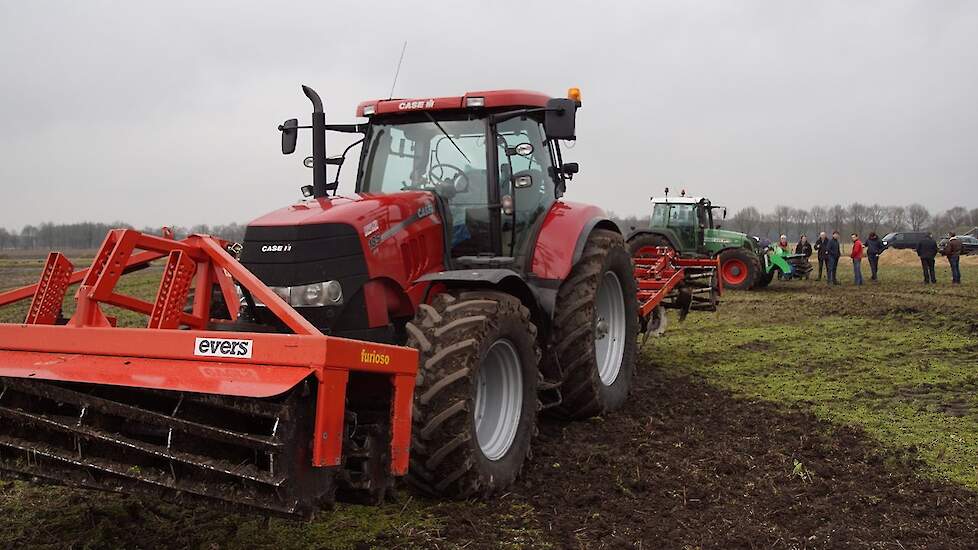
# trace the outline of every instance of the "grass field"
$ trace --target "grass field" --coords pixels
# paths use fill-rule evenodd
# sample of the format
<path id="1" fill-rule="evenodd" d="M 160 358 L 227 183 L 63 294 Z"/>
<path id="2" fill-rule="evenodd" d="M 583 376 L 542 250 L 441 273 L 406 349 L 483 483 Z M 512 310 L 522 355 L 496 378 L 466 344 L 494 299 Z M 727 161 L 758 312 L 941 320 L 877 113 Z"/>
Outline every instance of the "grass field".
<path id="1" fill-rule="evenodd" d="M 401 490 L 401 501 L 375 508 L 341 505 L 310 523 L 227 514 L 202 505 L 181 506 L 122 496 L 71 491 L 59 488 L 0 482 L 0 547 L 191 547 L 195 548 L 544 547 L 739 546 L 743 545 L 786 546 L 968 546 L 978 523 L 978 397 L 978 267 L 970 258 L 964 269 L 964 285 L 951 287 L 946 262 L 938 260 L 938 286 L 923 286 L 917 266 L 894 257 L 884 264 L 881 283 L 852 287 L 850 271 L 840 268 L 843 286 L 832 287 L 813 281 L 776 282 L 765 291 L 727 293 L 719 313 L 692 315 L 682 324 L 673 320 L 665 336 L 645 344 L 632 398 L 624 410 L 593 421 L 569 424 L 544 419 L 536 453 L 514 492 L 495 502 L 431 502 Z M 33 281 L 42 263 L 36 259 L 0 260 L 0 289 Z M 148 298 L 154 294 L 158 271 L 129 275 L 126 291 Z M 0 322 L 20 321 L 27 305 L 0 309 Z M 123 324 L 140 323 L 138 316 L 122 317 Z M 932 518 L 922 507 L 941 511 Z"/>

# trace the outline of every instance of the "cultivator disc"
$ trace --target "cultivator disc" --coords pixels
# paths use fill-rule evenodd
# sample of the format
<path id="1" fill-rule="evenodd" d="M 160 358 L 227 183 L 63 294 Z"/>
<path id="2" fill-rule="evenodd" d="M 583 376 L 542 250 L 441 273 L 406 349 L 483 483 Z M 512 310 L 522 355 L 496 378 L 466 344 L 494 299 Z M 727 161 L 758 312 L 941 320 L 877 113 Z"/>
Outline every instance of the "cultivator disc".
<path id="1" fill-rule="evenodd" d="M 80 487 L 172 498 L 186 495 L 283 514 L 308 514 L 334 497 L 334 468 L 312 468 L 309 445 L 313 428 L 314 385 L 305 382 L 283 396 L 267 399 L 244 398 L 85 384 L 73 384 L 0 377 L 0 470 L 22 478 L 33 478 Z"/>

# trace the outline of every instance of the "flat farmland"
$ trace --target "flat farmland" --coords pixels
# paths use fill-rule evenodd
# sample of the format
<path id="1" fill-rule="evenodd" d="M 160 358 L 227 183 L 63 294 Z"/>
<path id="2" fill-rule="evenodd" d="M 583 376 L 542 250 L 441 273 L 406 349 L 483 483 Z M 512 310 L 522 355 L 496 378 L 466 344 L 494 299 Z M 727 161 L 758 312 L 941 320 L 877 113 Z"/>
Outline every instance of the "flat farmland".
<path id="1" fill-rule="evenodd" d="M 775 282 L 763 291 L 726 293 L 719 313 L 691 314 L 684 323 L 672 317 L 665 336 L 644 343 L 632 394 L 624 409 L 583 423 L 543 418 L 530 462 L 511 492 L 494 501 L 435 502 L 400 488 L 398 500 L 378 507 L 339 505 L 308 522 L 230 513 L 195 503 L 175 504 L 128 496 L 0 481 L 0 547 L 83 548 L 416 548 L 773 548 L 974 548 L 978 521 L 978 265 L 970 258 L 963 267 L 965 285 L 951 286 L 947 263 L 938 259 L 938 286 L 924 286 L 912 256 L 893 254 L 884 261 L 881 282 L 856 288 L 843 260 L 839 288 L 812 281 Z M 43 261 L 34 259 L 0 259 L 0 289 L 33 282 Z M 147 299 L 154 295 L 160 271 L 156 268 L 126 276 L 125 291 Z M 26 303 L 0 309 L 0 321 L 22 320 Z M 136 327 L 145 320 L 135 314 L 120 321 Z"/>

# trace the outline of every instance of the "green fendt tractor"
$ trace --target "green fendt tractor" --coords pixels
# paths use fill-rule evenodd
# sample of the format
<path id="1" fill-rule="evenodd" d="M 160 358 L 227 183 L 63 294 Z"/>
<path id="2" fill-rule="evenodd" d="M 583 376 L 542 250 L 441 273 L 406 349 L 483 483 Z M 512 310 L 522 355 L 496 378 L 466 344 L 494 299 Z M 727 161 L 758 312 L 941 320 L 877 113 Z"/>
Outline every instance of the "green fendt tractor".
<path id="1" fill-rule="evenodd" d="M 720 224 L 714 222 L 714 211 L 719 210 L 726 219 L 726 207 L 712 205 L 709 199 L 700 197 L 686 197 L 684 191 L 680 197 L 669 197 L 667 187 L 663 198 L 652 197 L 653 206 L 650 227 L 632 232 L 628 240 L 633 256 L 645 247 L 669 246 L 686 257 L 720 257 L 720 274 L 724 288 L 744 290 L 768 285 L 774 274 L 774 265 L 765 259 L 766 255 L 755 239 L 743 233 L 722 229 Z"/>

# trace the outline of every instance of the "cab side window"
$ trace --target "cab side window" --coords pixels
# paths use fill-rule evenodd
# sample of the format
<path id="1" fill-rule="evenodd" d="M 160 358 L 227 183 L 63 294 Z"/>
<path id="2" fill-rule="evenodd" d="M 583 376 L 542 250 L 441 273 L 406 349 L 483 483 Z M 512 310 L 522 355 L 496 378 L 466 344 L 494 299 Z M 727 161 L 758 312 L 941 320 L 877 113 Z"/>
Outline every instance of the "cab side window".
<path id="1" fill-rule="evenodd" d="M 499 166 L 499 176 L 500 196 L 504 204 L 511 200 L 515 212 L 510 215 L 503 214 L 503 254 L 516 256 L 523 250 L 535 224 L 542 219 L 555 200 L 556 176 L 542 124 L 531 118 L 524 119 L 514 118 L 497 124 L 497 155 Z"/>

